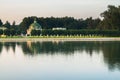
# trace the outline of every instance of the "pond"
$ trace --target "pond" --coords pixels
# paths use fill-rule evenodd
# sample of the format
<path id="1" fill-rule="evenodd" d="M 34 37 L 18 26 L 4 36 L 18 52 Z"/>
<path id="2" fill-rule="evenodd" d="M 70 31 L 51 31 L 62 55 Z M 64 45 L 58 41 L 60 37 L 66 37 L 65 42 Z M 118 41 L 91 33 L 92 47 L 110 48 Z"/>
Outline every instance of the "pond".
<path id="1" fill-rule="evenodd" d="M 84 41 L 58 41 L 40 42 L 36 42 L 29 41 L 25 42 L 0 42 L 0 80 L 120 80 L 120 42 L 118 41 L 88 41 L 90 42 Z"/>

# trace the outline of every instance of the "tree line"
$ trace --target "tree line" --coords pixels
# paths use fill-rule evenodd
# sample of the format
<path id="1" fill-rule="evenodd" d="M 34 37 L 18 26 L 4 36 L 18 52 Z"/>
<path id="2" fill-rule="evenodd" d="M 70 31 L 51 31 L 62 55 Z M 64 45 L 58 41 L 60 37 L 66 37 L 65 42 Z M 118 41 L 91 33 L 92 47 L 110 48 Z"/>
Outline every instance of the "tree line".
<path id="1" fill-rule="evenodd" d="M 26 32 L 29 27 L 34 21 L 36 19 L 37 22 L 41 25 L 43 30 L 44 30 L 43 33 L 45 33 L 45 31 L 56 33 L 55 32 L 50 30 L 52 30 L 52 28 L 60 27 L 65 28 L 67 29 L 66 33 L 65 31 L 62 31 L 66 34 L 73 33 L 73 31 L 76 35 L 76 32 L 79 33 L 83 32 L 85 30 L 87 31 L 86 34 L 88 31 L 92 33 L 96 33 L 96 31 L 101 32 L 99 31 L 103 31 L 107 33 L 109 31 L 111 33 L 115 31 L 117 32 L 118 31 L 117 35 L 119 33 L 120 29 L 120 6 L 116 7 L 116 6 L 109 5 L 107 10 L 102 13 L 101 12 L 101 17 L 103 17 L 102 21 L 100 18 L 93 19 L 92 17 L 85 19 L 76 19 L 73 17 L 46 17 L 48 18 L 40 17 L 33 16 L 31 17 L 25 17 L 19 25 L 16 25 L 15 20 L 11 25 L 8 20 L 4 25 L 1 19 L 0 20 L 0 26 L 4 26 L 7 27 L 7 31 L 6 29 L 5 32 L 6 34 L 10 32 L 12 35 L 13 33 L 17 35 L 22 33 L 25 34 L 26 34 Z M 3 33 L 1 29 L 0 32 L 1 33 Z M 35 31 L 31 32 L 34 34 Z M 40 33 L 39 30 L 38 33 Z"/>

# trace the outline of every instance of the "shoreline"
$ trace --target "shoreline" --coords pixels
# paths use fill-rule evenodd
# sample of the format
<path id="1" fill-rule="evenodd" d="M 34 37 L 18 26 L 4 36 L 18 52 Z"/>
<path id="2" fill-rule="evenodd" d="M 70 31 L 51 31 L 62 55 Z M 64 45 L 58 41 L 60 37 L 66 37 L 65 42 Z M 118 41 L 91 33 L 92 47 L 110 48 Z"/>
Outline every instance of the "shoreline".
<path id="1" fill-rule="evenodd" d="M 20 42 L 33 41 L 38 42 L 51 41 L 120 41 L 120 38 L 108 38 L 104 37 L 106 38 L 0 38 L 0 42 Z"/>

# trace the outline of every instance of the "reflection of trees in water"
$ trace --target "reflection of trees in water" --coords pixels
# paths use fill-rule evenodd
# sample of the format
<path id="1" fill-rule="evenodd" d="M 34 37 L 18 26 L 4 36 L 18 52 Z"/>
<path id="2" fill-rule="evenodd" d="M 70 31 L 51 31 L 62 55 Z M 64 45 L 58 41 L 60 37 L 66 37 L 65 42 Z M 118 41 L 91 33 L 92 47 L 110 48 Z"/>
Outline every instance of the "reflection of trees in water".
<path id="1" fill-rule="evenodd" d="M 119 68 L 120 70 L 120 42 L 107 42 L 103 43 L 102 49 L 103 53 L 103 55 L 105 63 L 107 63 L 109 66 L 110 71 L 111 70 L 115 68 Z"/>
<path id="2" fill-rule="evenodd" d="M 96 54 L 100 52 L 98 51 L 102 51 L 103 53 L 104 61 L 108 66 L 110 70 L 114 70 L 114 68 L 120 68 L 120 55 L 119 51 L 120 47 L 120 42 L 33 42 L 30 41 L 26 42 L 10 42 L 0 43 L 0 53 L 2 50 L 3 46 L 5 47 L 7 51 L 11 48 L 12 48 L 14 52 L 15 50 L 16 45 L 22 46 L 21 47 L 25 55 L 31 55 L 33 56 L 37 54 L 49 54 L 47 55 L 62 54 L 67 55 L 74 54 L 75 51 L 79 51 L 80 54 L 82 51 L 86 51 L 86 53 L 89 53 L 87 54 L 92 55 L 94 51 L 95 53 L 96 51 Z"/>
<path id="3" fill-rule="evenodd" d="M 99 51 L 102 51 L 103 53 L 104 60 L 106 64 L 108 64 L 110 70 L 111 70 L 117 67 L 118 68 L 120 68 L 120 55 L 119 51 L 120 47 L 120 42 L 61 42 L 57 43 L 49 42 L 33 42 L 32 44 L 31 42 L 31 47 L 29 46 L 28 48 L 27 43 L 25 43 L 21 46 L 24 48 L 22 48 L 25 54 L 29 54 L 31 53 L 32 55 L 36 54 L 40 54 L 44 53 L 49 54 L 54 54 L 58 53 L 58 54 L 62 53 L 60 54 L 65 54 L 69 55 L 70 54 L 74 54 L 74 51 L 79 50 L 79 52 L 85 51 L 89 54 L 92 55 L 94 50 L 97 53 L 99 53 Z"/>
<path id="4" fill-rule="evenodd" d="M 0 54 L 3 48 L 3 44 L 1 42 L 0 45 Z"/>
<path id="5" fill-rule="evenodd" d="M 16 44 L 15 42 L 6 42 L 5 41 L 4 46 L 8 52 L 11 47 L 14 53 L 15 52 Z"/>
<path id="6" fill-rule="evenodd" d="M 1 45 L 0 48 L 0 53 L 2 50 L 3 45 L 5 47 L 8 52 L 10 48 L 12 48 L 14 52 L 15 50 L 16 45 L 21 45 L 22 51 L 23 49 L 24 54 L 32 55 L 39 54 L 44 54 L 42 53 L 47 54 L 54 54 L 58 53 L 61 54 L 59 53 L 65 54 L 69 54 L 67 55 L 72 54 L 74 54 L 74 51 L 79 50 L 79 52 L 85 51 L 90 54 L 92 55 L 93 50 L 97 52 L 100 51 L 100 47 L 97 46 L 101 45 L 97 43 L 99 42 L 56 42 L 58 43 L 54 42 L 33 42 L 27 41 L 29 42 L 1 42 L 0 45 Z"/>
<path id="7" fill-rule="evenodd" d="M 2 51 L 3 47 L 5 47 L 6 51 L 10 51 L 9 50 L 11 47 L 14 53 L 15 52 L 16 44 L 18 43 L 14 42 L 0 42 L 0 54 Z"/>
<path id="8" fill-rule="evenodd" d="M 32 46 L 30 46 L 29 47 L 27 43 L 23 43 L 22 46 L 23 52 L 26 54 L 34 55 L 37 54 L 44 54 L 42 53 L 47 54 L 52 54 L 61 53 L 66 54 L 70 54 L 74 53 L 74 48 L 71 47 L 73 46 L 69 43 L 61 43 L 63 42 L 58 43 L 46 42 L 33 42 L 30 44 L 28 44 Z"/>
<path id="9" fill-rule="evenodd" d="M 57 43 L 49 42 L 35 42 L 29 43 L 25 42 L 23 43 L 22 44 L 22 48 L 24 53 L 27 54 L 33 55 L 38 54 L 44 54 L 42 53 L 47 54 L 58 54 L 56 53 L 61 54 L 59 53 L 64 54 L 69 54 L 67 55 L 72 54 L 74 54 L 74 51 L 79 50 L 79 52 L 86 51 L 88 53 L 92 54 L 93 50 L 97 52 L 98 51 L 100 50 L 99 47 L 96 46 L 100 45 L 95 42 L 61 42 Z"/>

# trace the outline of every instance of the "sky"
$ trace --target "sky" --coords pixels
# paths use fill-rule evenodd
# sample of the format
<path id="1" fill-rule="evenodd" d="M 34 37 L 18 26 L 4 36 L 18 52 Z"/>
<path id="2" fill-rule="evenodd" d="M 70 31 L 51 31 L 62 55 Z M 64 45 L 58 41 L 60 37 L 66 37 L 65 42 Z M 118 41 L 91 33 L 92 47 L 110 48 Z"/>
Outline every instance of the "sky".
<path id="1" fill-rule="evenodd" d="M 14 21 L 16 21 L 17 24 L 21 22 L 24 17 L 32 16 L 43 17 L 52 17 L 50 16 L 56 17 L 60 17 L 69 16 L 77 18 L 84 18 L 84 19 L 88 17 L 91 17 L 96 18 L 100 17 L 100 13 L 105 12 L 103 11 L 107 10 L 107 6 L 109 5 L 113 5 L 117 6 L 120 5 L 120 0 L 0 0 L 0 20 L 1 18 L 3 22 L 7 21 L 7 20 L 12 23 Z"/>

